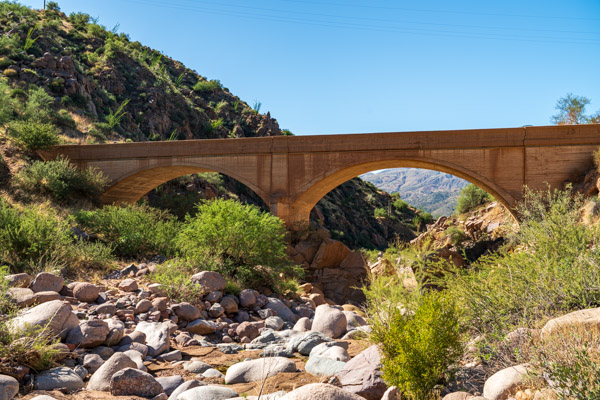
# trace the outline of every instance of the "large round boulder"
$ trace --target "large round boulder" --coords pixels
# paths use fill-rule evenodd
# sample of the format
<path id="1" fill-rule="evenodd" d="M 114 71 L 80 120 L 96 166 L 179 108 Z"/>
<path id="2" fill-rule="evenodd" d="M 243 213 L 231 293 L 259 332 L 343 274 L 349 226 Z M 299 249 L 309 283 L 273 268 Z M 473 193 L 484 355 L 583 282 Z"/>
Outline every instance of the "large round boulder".
<path id="1" fill-rule="evenodd" d="M 311 329 L 313 331 L 322 333 L 334 339 L 341 337 L 344 333 L 346 331 L 347 321 L 345 314 L 336 307 L 326 304 L 317 306 Z"/>

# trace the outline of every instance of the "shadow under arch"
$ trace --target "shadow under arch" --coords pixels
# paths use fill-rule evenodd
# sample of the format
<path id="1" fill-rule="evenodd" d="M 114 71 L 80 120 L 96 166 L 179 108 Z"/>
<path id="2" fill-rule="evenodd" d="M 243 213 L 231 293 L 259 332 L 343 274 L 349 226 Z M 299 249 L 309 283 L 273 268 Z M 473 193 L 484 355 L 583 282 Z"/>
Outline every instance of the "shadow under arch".
<path id="1" fill-rule="evenodd" d="M 265 204 L 269 204 L 267 195 L 255 185 L 232 171 L 225 169 L 207 165 L 192 163 L 183 163 L 181 164 L 157 165 L 142 167 L 130 173 L 117 178 L 109 188 L 102 194 L 101 198 L 102 204 L 132 204 L 137 202 L 146 194 L 162 184 L 179 177 L 196 173 L 211 172 L 221 173 L 238 181 L 246 186 L 257 194 L 262 199 Z"/>
<path id="2" fill-rule="evenodd" d="M 298 226 L 306 223 L 309 219 L 310 212 L 320 199 L 332 190 L 344 182 L 368 172 L 381 169 L 400 168 L 415 168 L 432 170 L 450 174 L 470 182 L 480 187 L 492 195 L 516 218 L 513 207 L 516 203 L 516 199 L 503 189 L 494 183 L 474 172 L 453 164 L 425 158 L 409 158 L 405 159 L 386 159 L 346 166 L 325 173 L 304 185 L 300 188 L 299 193 L 293 200 L 291 210 L 291 217 L 290 226 Z"/>

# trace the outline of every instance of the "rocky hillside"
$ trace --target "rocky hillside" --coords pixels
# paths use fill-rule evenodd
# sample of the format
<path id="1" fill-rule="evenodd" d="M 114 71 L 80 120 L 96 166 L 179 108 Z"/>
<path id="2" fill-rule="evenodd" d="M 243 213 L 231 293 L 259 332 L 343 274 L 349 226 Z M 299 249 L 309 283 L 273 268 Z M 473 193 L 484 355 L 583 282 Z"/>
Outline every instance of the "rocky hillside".
<path id="1" fill-rule="evenodd" d="M 258 106 L 251 107 L 232 93 L 217 80 L 209 80 L 175 60 L 138 42 L 131 41 L 126 34 L 111 32 L 85 13 L 75 13 L 68 16 L 56 9 L 41 12 L 3 1 L 0 5 L 0 77 L 9 85 L 11 98 L 24 99 L 31 88 L 42 87 L 53 99 L 54 117 L 50 121 L 59 127 L 64 141 L 71 143 L 92 143 L 118 141 L 145 141 L 272 136 L 292 133 L 280 128 L 278 122 L 268 114 L 260 114 Z M 321 202 L 314 214 L 315 220 L 333 231 L 340 232 L 337 236 L 350 246 L 383 247 L 397 235 L 409 240 L 413 235 L 403 221 L 412 219 L 414 213 L 389 215 L 386 220 L 375 218 L 375 210 L 389 203 L 389 196 L 373 190 L 358 178 L 333 191 Z M 201 174 L 171 182 L 148 195 L 151 203 L 168 209 L 180 216 L 192 210 L 194 201 L 214 195 L 226 195 L 257 204 L 263 204 L 258 197 L 238 182 L 226 177 L 210 178 Z M 359 228 L 347 221 L 361 221 Z M 215 191 L 214 180 L 221 182 Z M 333 202 L 341 200 L 335 208 Z"/>
<path id="2" fill-rule="evenodd" d="M 424 210 L 436 216 L 446 216 L 452 214 L 456 205 L 456 201 L 461 189 L 469 183 L 455 176 L 435 171 L 410 168 L 404 168 L 402 169 L 390 169 L 366 174 L 361 176 L 362 179 L 372 183 L 377 187 L 390 193 L 399 193 L 401 197 L 411 205 Z"/>

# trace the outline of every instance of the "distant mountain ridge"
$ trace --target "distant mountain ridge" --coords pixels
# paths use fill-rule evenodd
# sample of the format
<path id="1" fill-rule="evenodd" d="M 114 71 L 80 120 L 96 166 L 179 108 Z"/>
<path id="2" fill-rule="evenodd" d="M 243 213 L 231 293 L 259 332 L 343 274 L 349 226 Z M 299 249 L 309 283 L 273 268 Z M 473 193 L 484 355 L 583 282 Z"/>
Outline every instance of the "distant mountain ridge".
<path id="1" fill-rule="evenodd" d="M 456 201 L 461 189 L 468 184 L 468 182 L 452 175 L 430 170 L 411 168 L 402 168 L 400 169 L 391 169 L 367 173 L 361 176 L 362 179 L 372 183 L 377 187 L 390 193 L 398 192 L 401 198 L 408 202 L 411 205 L 422 209 L 429 212 L 435 216 L 448 215 L 452 214 L 456 205 Z"/>

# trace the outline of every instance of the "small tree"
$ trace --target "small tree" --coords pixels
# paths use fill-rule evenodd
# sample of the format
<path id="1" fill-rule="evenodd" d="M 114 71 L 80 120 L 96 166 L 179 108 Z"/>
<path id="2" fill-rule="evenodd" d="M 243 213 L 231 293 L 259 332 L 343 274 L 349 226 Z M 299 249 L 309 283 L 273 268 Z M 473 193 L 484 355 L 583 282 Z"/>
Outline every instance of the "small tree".
<path id="1" fill-rule="evenodd" d="M 473 209 L 490 201 L 492 201 L 492 197 L 486 192 L 482 189 L 473 184 L 469 184 L 463 188 L 460 193 L 457 202 L 456 211 L 459 213 L 464 213 L 473 210 Z"/>
<path id="2" fill-rule="evenodd" d="M 190 261 L 204 268 L 210 267 L 244 284 L 254 287 L 269 285 L 276 288 L 282 283 L 280 273 L 294 275 L 290 261 L 286 254 L 285 227 L 281 220 L 269 213 L 263 212 L 255 206 L 243 204 L 234 200 L 217 199 L 212 201 L 201 203 L 197 206 L 197 216 L 187 218 L 183 228 L 177 236 L 176 243 L 182 255 Z"/>
<path id="3" fill-rule="evenodd" d="M 555 108 L 559 111 L 551 119 L 552 123 L 560 125 L 568 125 L 592 123 L 600 123 L 600 112 L 598 112 L 594 115 L 588 117 L 585 113 L 586 106 L 590 103 L 590 99 L 583 96 L 576 96 L 569 92 L 566 96 L 559 99 Z"/>

